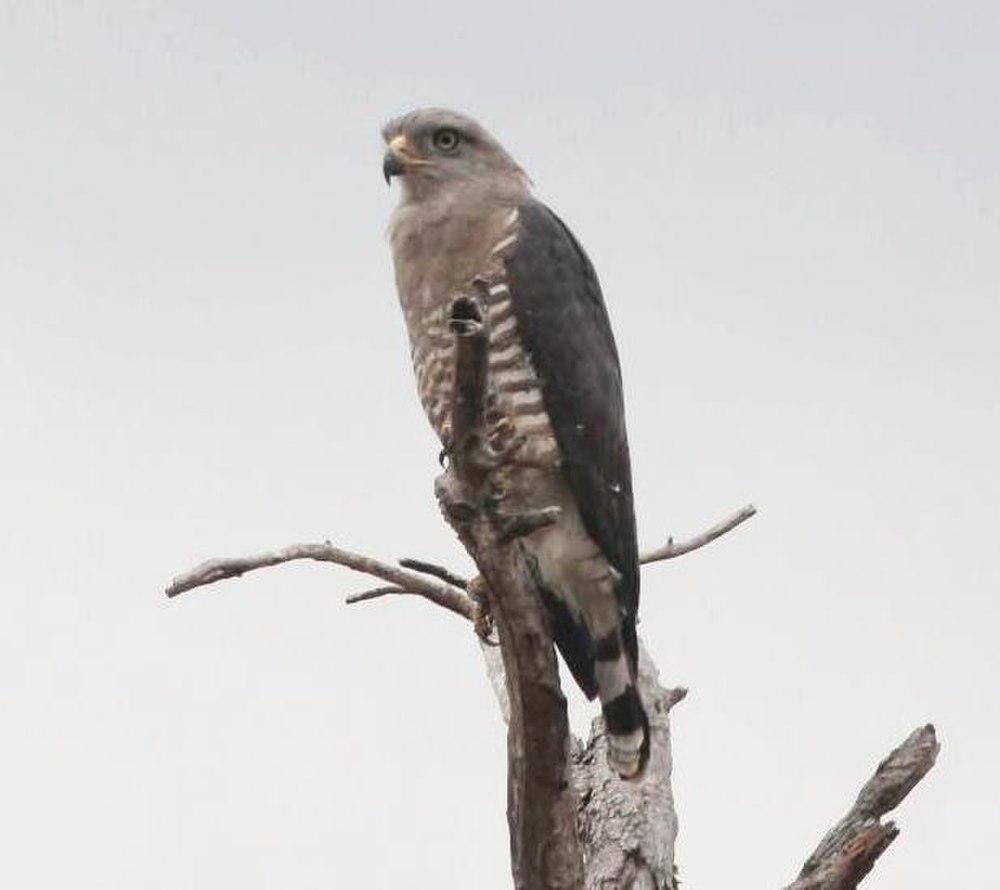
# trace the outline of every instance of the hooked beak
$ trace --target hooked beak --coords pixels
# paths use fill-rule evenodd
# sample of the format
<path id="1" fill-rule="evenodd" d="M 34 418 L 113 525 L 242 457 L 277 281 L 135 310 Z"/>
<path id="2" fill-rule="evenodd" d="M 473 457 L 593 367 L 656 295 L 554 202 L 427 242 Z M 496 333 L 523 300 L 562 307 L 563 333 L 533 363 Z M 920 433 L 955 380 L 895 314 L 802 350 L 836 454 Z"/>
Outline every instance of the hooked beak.
<path id="1" fill-rule="evenodd" d="M 392 176 L 402 175 L 405 171 L 405 165 L 402 159 L 396 154 L 390 150 L 387 150 L 384 156 L 382 168 L 383 174 L 387 185 L 391 183 Z"/>
<path id="2" fill-rule="evenodd" d="M 400 134 L 390 140 L 383 159 L 382 170 L 386 183 L 390 184 L 393 176 L 403 175 L 410 169 L 420 166 L 426 166 L 430 163 L 414 155 L 408 144 L 405 136 Z"/>

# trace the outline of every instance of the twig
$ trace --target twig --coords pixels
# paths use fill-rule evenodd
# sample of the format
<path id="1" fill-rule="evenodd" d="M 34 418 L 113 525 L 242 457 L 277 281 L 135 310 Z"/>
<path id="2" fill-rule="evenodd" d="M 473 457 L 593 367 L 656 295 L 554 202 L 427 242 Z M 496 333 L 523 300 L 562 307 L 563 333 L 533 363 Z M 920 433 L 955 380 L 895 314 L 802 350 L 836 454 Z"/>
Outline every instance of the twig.
<path id="1" fill-rule="evenodd" d="M 849 813 L 829 831 L 804 865 L 797 880 L 785 890 L 853 890 L 872 868 L 877 859 L 899 833 L 894 823 L 881 823 L 881 817 L 894 809 L 933 766 L 940 748 L 933 726 L 929 724 L 917 729 L 879 765 L 874 775 L 864 786 Z"/>
<path id="2" fill-rule="evenodd" d="M 375 599 L 390 595 L 410 595 L 421 596 L 429 601 L 465 618 L 474 622 L 477 612 L 475 604 L 465 595 L 453 588 L 447 587 L 439 587 L 427 589 L 415 590 L 392 586 L 385 586 L 349 595 L 345 599 L 345 604 L 350 605 Z"/>
<path id="3" fill-rule="evenodd" d="M 189 590 L 241 575 L 248 571 L 301 559 L 335 563 L 356 571 L 374 576 L 409 593 L 419 595 L 471 621 L 474 617 L 474 604 L 461 589 L 446 583 L 435 583 L 423 575 L 395 566 L 383 563 L 370 557 L 340 549 L 327 542 L 323 544 L 300 544 L 247 557 L 212 559 L 175 578 L 165 592 L 169 598 Z"/>
<path id="4" fill-rule="evenodd" d="M 430 575 L 456 587 L 467 590 L 469 585 L 469 580 L 437 564 L 412 558 L 403 558 L 398 561 L 400 566 L 425 574 Z"/>
<path id="5" fill-rule="evenodd" d="M 640 563 L 646 564 L 678 557 L 702 547 L 735 528 L 756 514 L 756 508 L 751 504 L 744 507 L 736 513 L 689 540 L 675 543 L 671 537 L 666 544 L 656 550 L 650 551 L 640 556 Z"/>
<path id="6" fill-rule="evenodd" d="M 411 592 L 402 588 L 393 586 L 384 586 L 349 595 L 345 599 L 345 604 L 353 604 L 381 597 L 386 595 L 407 594 Z"/>

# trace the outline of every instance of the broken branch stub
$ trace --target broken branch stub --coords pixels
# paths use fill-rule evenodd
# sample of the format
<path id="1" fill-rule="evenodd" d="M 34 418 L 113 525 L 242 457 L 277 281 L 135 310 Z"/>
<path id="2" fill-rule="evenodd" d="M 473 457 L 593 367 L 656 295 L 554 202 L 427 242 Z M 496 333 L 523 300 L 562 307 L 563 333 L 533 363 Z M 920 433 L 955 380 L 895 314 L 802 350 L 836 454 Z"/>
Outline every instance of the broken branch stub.
<path id="1" fill-rule="evenodd" d="M 450 327 L 455 337 L 455 367 L 451 423 L 451 461 L 434 485 L 442 511 L 478 567 L 483 580 L 474 591 L 495 624 L 500 644 L 509 705 L 508 738 L 508 817 L 514 885 L 521 890 L 582 887 L 584 878 L 583 858 L 576 827 L 577 800 L 570 777 L 568 717 L 547 617 L 524 561 L 519 538 L 555 521 L 559 512 L 553 509 L 503 514 L 502 493 L 494 484 L 494 472 L 513 456 L 509 438 L 501 449 L 492 449 L 488 429 L 504 422 L 499 412 L 490 410 L 488 367 L 488 318 L 481 308 L 486 302 L 464 295 L 451 302 Z M 486 281 L 472 283 L 482 299 L 488 289 Z"/>
<path id="2" fill-rule="evenodd" d="M 463 294 L 453 299 L 449 313 L 449 327 L 455 338 L 455 361 L 451 425 L 452 460 L 464 461 L 468 456 L 468 452 L 479 444 L 470 439 L 481 429 L 488 391 L 488 319 L 479 300 L 475 296 Z"/>
<path id="3" fill-rule="evenodd" d="M 881 818 L 896 808 L 933 766 L 940 748 L 933 725 L 928 724 L 917 729 L 879 764 L 874 775 L 866 782 L 848 813 L 824 837 L 805 863 L 797 879 L 785 890 L 853 890 L 870 871 L 878 858 L 899 834 L 898 829 L 893 822 L 882 823 Z"/>

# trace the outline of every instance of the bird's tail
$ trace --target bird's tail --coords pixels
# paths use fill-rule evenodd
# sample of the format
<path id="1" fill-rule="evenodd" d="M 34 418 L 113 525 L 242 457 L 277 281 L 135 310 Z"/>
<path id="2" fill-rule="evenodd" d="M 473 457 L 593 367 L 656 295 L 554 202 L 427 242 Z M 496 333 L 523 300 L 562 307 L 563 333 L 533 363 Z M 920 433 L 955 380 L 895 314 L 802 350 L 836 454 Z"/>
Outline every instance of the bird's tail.
<path id="1" fill-rule="evenodd" d="M 637 688 L 635 672 L 630 666 L 627 655 L 622 645 L 620 632 L 616 631 L 598 643 L 595 653 L 594 672 L 607 733 L 609 765 L 625 780 L 641 777 L 649 755 L 649 722 Z"/>

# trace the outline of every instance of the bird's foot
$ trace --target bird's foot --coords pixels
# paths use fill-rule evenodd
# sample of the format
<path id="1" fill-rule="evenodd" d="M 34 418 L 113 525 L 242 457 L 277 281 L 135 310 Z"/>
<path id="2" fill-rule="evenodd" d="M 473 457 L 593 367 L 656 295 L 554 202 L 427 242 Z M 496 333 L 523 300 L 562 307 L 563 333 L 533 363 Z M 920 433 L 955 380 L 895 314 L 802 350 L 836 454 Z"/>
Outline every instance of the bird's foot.
<path id="1" fill-rule="evenodd" d="M 516 427 L 508 417 L 501 416 L 487 427 L 483 440 L 479 442 L 475 452 L 476 463 L 482 470 L 493 470 L 510 463 L 515 455 L 522 449 L 528 439 L 522 434 L 518 433 Z"/>
<path id="2" fill-rule="evenodd" d="M 496 646 L 500 644 L 493 636 L 495 625 L 488 599 L 485 581 L 481 576 L 477 576 L 469 582 L 468 593 L 475 605 L 475 611 L 473 621 L 475 631 L 483 645 Z"/>

